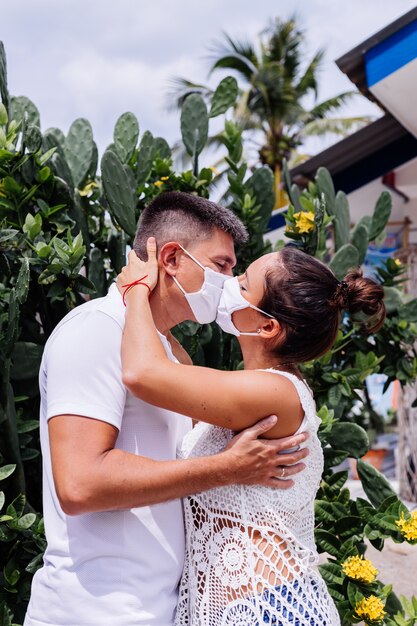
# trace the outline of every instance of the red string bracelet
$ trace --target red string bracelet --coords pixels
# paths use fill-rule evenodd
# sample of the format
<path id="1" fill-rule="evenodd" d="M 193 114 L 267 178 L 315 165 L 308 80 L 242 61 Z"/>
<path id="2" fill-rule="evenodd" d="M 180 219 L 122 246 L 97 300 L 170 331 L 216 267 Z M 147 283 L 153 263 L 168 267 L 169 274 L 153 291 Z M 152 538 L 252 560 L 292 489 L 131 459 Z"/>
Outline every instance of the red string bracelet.
<path id="1" fill-rule="evenodd" d="M 128 291 L 133 287 L 137 285 L 142 285 L 146 287 L 149 291 L 149 296 L 152 292 L 152 291 L 149 285 L 145 282 L 143 282 L 147 277 L 148 279 L 148 275 L 146 275 L 131 283 L 126 284 L 121 286 L 126 289 L 124 290 L 122 298 L 124 306 L 126 306 L 126 303 L 125 298 Z"/>

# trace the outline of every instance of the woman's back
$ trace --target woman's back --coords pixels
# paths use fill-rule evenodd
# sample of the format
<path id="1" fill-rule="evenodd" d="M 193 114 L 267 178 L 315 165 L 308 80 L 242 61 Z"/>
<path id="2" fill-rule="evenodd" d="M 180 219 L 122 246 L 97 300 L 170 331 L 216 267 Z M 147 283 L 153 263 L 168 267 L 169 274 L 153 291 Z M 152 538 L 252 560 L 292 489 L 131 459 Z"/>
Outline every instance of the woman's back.
<path id="1" fill-rule="evenodd" d="M 299 395 L 304 412 L 304 419 L 298 431 L 309 431 L 307 466 L 290 489 L 282 490 L 263 487 L 234 485 L 213 489 L 186 499 L 184 504 L 187 536 L 187 549 L 176 620 L 176 625 L 209 626 L 279 624 L 334 626 L 339 624 L 338 614 L 323 582 L 315 568 L 318 558 L 314 542 L 314 501 L 323 470 L 323 454 L 317 431 L 320 421 L 316 414 L 314 399 L 306 385 L 293 374 L 268 370 L 291 380 Z M 232 431 L 200 422 L 184 440 L 179 456 L 184 458 L 216 454 L 225 447 L 233 435 Z"/>

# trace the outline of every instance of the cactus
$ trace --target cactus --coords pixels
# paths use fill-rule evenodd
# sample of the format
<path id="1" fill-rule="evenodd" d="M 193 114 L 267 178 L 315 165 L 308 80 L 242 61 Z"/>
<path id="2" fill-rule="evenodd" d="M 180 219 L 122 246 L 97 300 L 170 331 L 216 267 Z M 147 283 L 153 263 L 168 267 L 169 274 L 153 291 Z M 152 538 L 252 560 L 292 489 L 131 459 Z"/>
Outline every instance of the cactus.
<path id="1" fill-rule="evenodd" d="M 64 150 L 66 159 L 71 170 L 74 183 L 77 188 L 81 187 L 87 176 L 91 166 L 94 152 L 94 146 L 92 129 L 90 124 L 87 119 L 79 118 L 72 123 L 65 141 L 65 146 Z"/>
<path id="2" fill-rule="evenodd" d="M 333 181 L 328 170 L 324 167 L 320 167 L 317 171 L 316 175 L 315 180 L 319 193 L 323 193 L 325 197 L 326 201 L 326 206 L 327 212 L 331 215 L 335 215 L 335 207 L 336 197 L 334 188 Z"/>
<path id="3" fill-rule="evenodd" d="M 47 150 L 53 147 L 57 147 L 64 155 L 65 147 L 65 135 L 60 129 L 52 127 L 53 128 L 48 128 L 45 132 L 43 136 L 44 145 L 44 149 Z"/>
<path id="4" fill-rule="evenodd" d="M 119 225 L 133 238 L 136 228 L 135 210 L 136 204 L 135 197 L 131 189 L 129 180 L 122 164 L 114 152 L 107 149 L 102 158 L 101 163 L 102 181 L 105 195 L 109 205 L 109 209 L 112 216 Z"/>
<path id="5" fill-rule="evenodd" d="M 197 175 L 198 169 L 198 157 L 207 142 L 208 134 L 208 117 L 207 108 L 201 95 L 194 93 L 185 99 L 182 107 L 181 116 L 181 130 L 182 138 L 188 154 L 192 157 L 194 166 L 194 174 Z"/>
<path id="6" fill-rule="evenodd" d="M 349 240 L 350 220 L 350 215 L 349 206 L 346 194 L 342 191 L 338 191 L 335 199 L 334 210 L 334 221 L 333 219 L 335 236 L 335 251 L 339 250 L 343 245 L 347 244 Z"/>
<path id="7" fill-rule="evenodd" d="M 7 111 L 9 111 L 10 105 L 10 98 L 7 85 L 7 66 L 6 55 L 3 42 L 0 41 L 0 94 L 1 100 L 6 108 Z"/>
<path id="8" fill-rule="evenodd" d="M 369 233 L 368 229 L 362 221 L 362 223 L 358 222 L 353 231 L 351 238 L 351 244 L 358 250 L 359 258 L 358 262 L 360 266 L 364 262 L 367 251 L 368 244 L 369 238 Z"/>
<path id="9" fill-rule="evenodd" d="M 226 112 L 229 108 L 235 104 L 238 93 L 238 87 L 236 79 L 230 76 L 226 76 L 218 85 L 213 95 L 209 116 L 210 118 L 215 117 Z"/>
<path id="10" fill-rule="evenodd" d="M 165 139 L 161 137 L 155 137 L 153 145 L 153 159 L 158 157 L 162 159 L 167 159 L 167 160 L 171 159 L 172 155 L 169 145 Z"/>
<path id="11" fill-rule="evenodd" d="M 73 177 L 66 160 L 64 155 L 58 150 L 52 157 L 50 162 L 57 176 L 63 180 L 68 186 L 72 190 L 74 186 Z"/>
<path id="12" fill-rule="evenodd" d="M 154 145 L 154 139 L 152 133 L 147 130 L 143 135 L 139 148 L 137 158 L 137 183 L 140 185 L 144 183 L 148 177 L 152 168 Z"/>
<path id="13" fill-rule="evenodd" d="M 386 191 L 381 193 L 378 199 L 372 216 L 372 220 L 369 235 L 369 240 L 373 241 L 382 233 L 388 222 L 392 208 L 392 199 L 390 193 Z"/>
<path id="14" fill-rule="evenodd" d="M 23 137 L 23 141 L 26 148 L 29 153 L 35 153 L 41 148 L 42 144 L 42 135 L 40 130 L 38 126 L 32 125 L 27 125 L 24 129 Z"/>
<path id="15" fill-rule="evenodd" d="M 24 96 L 19 96 L 17 97 L 12 97 L 10 101 L 9 115 L 9 119 L 17 121 L 23 125 L 24 118 L 28 123 L 40 127 L 40 117 L 38 109 L 30 99 Z"/>
<path id="16" fill-rule="evenodd" d="M 92 158 L 89 170 L 87 175 L 87 179 L 90 180 L 94 180 L 97 174 L 98 158 L 98 150 L 97 145 L 93 140 L 93 151 Z"/>
<path id="17" fill-rule="evenodd" d="M 331 444 L 334 449 L 341 450 L 348 452 L 349 456 L 357 459 L 364 455 L 369 450 L 369 440 L 366 432 L 362 427 L 354 423 L 343 422 L 339 422 L 334 424 L 331 431 L 326 437 L 327 441 Z"/>
<path id="18" fill-rule="evenodd" d="M 115 148 L 118 156 L 122 163 L 128 163 L 133 155 L 139 136 L 139 127 L 138 122 L 134 114 L 130 112 L 126 112 L 119 117 L 115 126 L 113 135 Z"/>
<path id="19" fill-rule="evenodd" d="M 113 229 L 109 232 L 107 244 L 107 248 L 109 253 L 111 264 L 115 271 L 115 272 L 120 273 L 126 261 L 126 237 L 124 231 L 117 231 Z"/>
<path id="20" fill-rule="evenodd" d="M 371 502 L 375 507 L 379 507 L 386 498 L 396 495 L 389 483 L 382 474 L 369 464 L 361 460 L 357 460 L 357 468 L 358 474 L 365 492 Z"/>
<path id="21" fill-rule="evenodd" d="M 359 251 L 351 244 L 349 243 L 344 245 L 339 249 L 331 260 L 329 266 L 339 280 L 343 279 L 350 268 L 358 266 L 359 262 Z"/>
<path id="22" fill-rule="evenodd" d="M 260 218 L 259 227 L 263 233 L 264 232 L 268 224 L 274 204 L 274 200 L 273 185 L 274 179 L 272 171 L 267 167 L 262 167 L 255 170 L 254 174 L 246 181 L 246 187 L 248 191 L 252 191 L 256 199 L 256 205 L 259 206 L 258 212 L 256 216 Z"/>
<path id="23" fill-rule="evenodd" d="M 104 265 L 104 260 L 102 252 L 98 247 L 90 249 L 88 269 L 88 279 L 94 284 L 96 291 L 92 297 L 101 297 L 105 295 L 107 290 L 106 273 Z"/>

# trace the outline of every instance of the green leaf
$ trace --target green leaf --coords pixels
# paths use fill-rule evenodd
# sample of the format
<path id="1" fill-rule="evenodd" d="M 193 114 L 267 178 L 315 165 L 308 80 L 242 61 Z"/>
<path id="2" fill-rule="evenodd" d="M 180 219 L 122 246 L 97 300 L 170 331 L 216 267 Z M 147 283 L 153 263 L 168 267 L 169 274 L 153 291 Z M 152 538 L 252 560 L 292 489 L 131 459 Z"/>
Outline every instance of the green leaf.
<path id="1" fill-rule="evenodd" d="M 93 295 L 96 293 L 96 288 L 94 284 L 87 278 L 81 275 L 80 274 L 77 278 L 75 283 L 76 287 L 81 293 L 85 293 Z"/>
<path id="2" fill-rule="evenodd" d="M 417 322 L 417 298 L 415 298 L 400 307 L 398 313 L 401 318 L 410 322 Z"/>
<path id="3" fill-rule="evenodd" d="M 344 575 L 342 571 L 341 566 L 336 564 L 330 563 L 326 563 L 318 566 L 320 573 L 325 581 L 330 584 L 342 584 L 344 580 Z"/>
<path id="4" fill-rule="evenodd" d="M 27 513 L 18 519 L 16 523 L 14 525 L 15 528 L 19 530 L 26 530 L 32 526 L 36 519 L 36 514 L 32 513 Z"/>
<path id="5" fill-rule="evenodd" d="M 28 420 L 20 421 L 17 428 L 17 432 L 20 434 L 31 432 L 39 428 L 39 420 L 32 420 Z"/>
<path id="6" fill-rule="evenodd" d="M 21 265 L 17 279 L 16 286 L 16 299 L 19 304 L 22 304 L 26 301 L 29 288 L 30 274 L 29 263 L 29 259 L 26 257 L 24 257 Z"/>
<path id="7" fill-rule="evenodd" d="M 4 466 L 0 468 L 0 481 L 2 481 L 9 477 L 14 471 L 16 469 L 16 465 L 14 464 L 10 464 Z"/>
<path id="8" fill-rule="evenodd" d="M 25 222 L 22 228 L 23 232 L 28 235 L 28 237 L 32 240 L 41 232 L 42 228 L 42 217 L 40 213 L 38 213 L 34 216 L 28 213 L 26 217 Z"/>
<path id="9" fill-rule="evenodd" d="M 333 556 L 337 557 L 339 556 L 340 546 L 341 545 L 339 539 L 333 534 L 327 531 L 320 529 L 316 529 L 315 534 L 315 538 L 317 545 L 321 552 L 325 552 Z"/>

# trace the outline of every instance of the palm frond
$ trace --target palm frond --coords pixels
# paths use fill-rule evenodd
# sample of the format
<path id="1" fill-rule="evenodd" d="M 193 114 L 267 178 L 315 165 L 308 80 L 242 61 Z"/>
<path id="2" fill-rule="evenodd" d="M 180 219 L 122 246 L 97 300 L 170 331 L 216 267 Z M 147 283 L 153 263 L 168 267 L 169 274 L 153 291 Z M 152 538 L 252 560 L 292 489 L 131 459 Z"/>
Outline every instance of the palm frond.
<path id="1" fill-rule="evenodd" d="M 234 40 L 229 34 L 223 32 L 224 41 L 215 41 L 210 48 L 211 56 L 215 61 L 210 69 L 209 76 L 215 69 L 231 69 L 241 74 L 244 78 L 250 82 L 253 74 L 256 74 L 259 61 L 254 48 L 250 42 Z"/>
<path id="2" fill-rule="evenodd" d="M 302 136 L 323 136 L 329 134 L 345 137 L 363 128 L 371 123 L 375 119 L 370 116 L 356 116 L 358 117 L 342 118 L 320 118 L 313 120 L 305 125 L 302 131 Z"/>
<path id="3" fill-rule="evenodd" d="M 311 120 L 319 118 L 323 118 L 327 116 L 327 114 L 338 109 L 350 99 L 354 96 L 357 95 L 357 91 L 348 91 L 340 94 L 318 104 L 309 111 L 309 115 Z"/>
<path id="4" fill-rule="evenodd" d="M 311 90 L 313 90 L 317 99 L 318 82 L 317 81 L 317 73 L 323 60 L 324 54 L 324 49 L 319 49 L 316 53 L 296 85 L 295 88 L 297 94 L 300 98 L 302 97 Z"/>
<path id="5" fill-rule="evenodd" d="M 166 95 L 166 108 L 169 110 L 181 109 L 185 99 L 192 93 L 198 93 L 206 98 L 213 94 L 213 90 L 206 86 L 181 77 L 172 77 L 169 82 L 170 86 L 171 86 Z"/>

